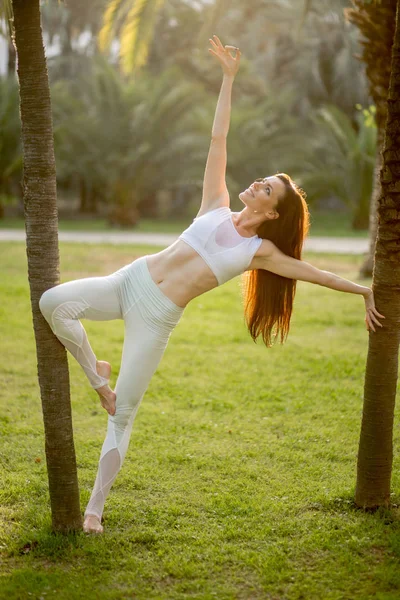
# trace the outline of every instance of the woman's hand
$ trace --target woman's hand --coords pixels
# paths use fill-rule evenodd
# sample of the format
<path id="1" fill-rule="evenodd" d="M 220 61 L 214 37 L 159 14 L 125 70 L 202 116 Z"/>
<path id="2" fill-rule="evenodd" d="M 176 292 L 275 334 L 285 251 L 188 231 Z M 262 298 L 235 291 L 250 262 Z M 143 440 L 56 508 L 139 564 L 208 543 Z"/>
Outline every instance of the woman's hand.
<path id="1" fill-rule="evenodd" d="M 209 48 L 209 52 L 215 56 L 222 66 L 223 72 L 226 75 L 234 77 L 238 71 L 240 63 L 241 54 L 239 49 L 233 46 L 228 45 L 224 47 L 218 37 L 214 34 L 213 39 L 209 40 L 213 48 Z M 235 56 L 232 56 L 230 50 L 235 50 L 236 52 Z"/>
<path id="2" fill-rule="evenodd" d="M 365 302 L 366 310 L 366 315 L 365 320 L 368 332 L 372 329 L 375 333 L 374 323 L 382 327 L 382 324 L 378 321 L 377 317 L 386 318 L 379 313 L 375 307 L 374 297 L 373 290 L 367 287 L 368 291 L 364 294 L 363 294 Z"/>

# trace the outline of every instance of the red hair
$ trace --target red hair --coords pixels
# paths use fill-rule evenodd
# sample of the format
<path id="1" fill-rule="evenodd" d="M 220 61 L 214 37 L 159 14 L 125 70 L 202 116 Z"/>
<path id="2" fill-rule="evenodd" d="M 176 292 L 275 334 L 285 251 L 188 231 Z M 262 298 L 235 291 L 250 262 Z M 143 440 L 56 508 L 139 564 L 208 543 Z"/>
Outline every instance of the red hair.
<path id="1" fill-rule="evenodd" d="M 280 276 L 264 269 L 249 270 L 242 274 L 242 288 L 246 323 L 254 343 L 260 334 L 267 347 L 272 346 L 273 341 L 280 336 L 280 341 L 282 345 L 288 335 L 297 281 Z M 285 254 L 297 259 L 301 259 L 302 248 L 309 229 L 309 214 L 305 192 L 295 184 L 288 175 L 281 173 L 276 175 L 285 185 L 285 194 L 279 198 L 276 208 L 280 218 L 263 222 L 257 229 L 257 235 L 261 238 L 270 240 Z"/>

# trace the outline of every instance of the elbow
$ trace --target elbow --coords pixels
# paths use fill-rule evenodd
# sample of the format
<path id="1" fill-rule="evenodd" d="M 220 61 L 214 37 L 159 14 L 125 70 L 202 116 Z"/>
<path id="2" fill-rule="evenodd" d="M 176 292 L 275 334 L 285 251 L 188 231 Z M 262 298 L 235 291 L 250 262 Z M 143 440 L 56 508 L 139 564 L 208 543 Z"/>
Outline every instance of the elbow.
<path id="1" fill-rule="evenodd" d="M 212 133 L 211 141 L 214 142 L 218 142 L 225 141 L 227 137 L 227 135 L 221 132 L 219 133 Z"/>

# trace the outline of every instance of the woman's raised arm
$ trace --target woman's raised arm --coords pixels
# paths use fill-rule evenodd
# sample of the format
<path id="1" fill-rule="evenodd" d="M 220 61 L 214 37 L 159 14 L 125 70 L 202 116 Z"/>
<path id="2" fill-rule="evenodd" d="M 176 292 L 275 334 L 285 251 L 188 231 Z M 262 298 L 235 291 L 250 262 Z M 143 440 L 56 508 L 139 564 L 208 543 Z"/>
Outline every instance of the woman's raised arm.
<path id="1" fill-rule="evenodd" d="M 205 170 L 202 200 L 198 216 L 220 206 L 229 206 L 229 196 L 225 181 L 227 158 L 226 139 L 228 134 L 230 122 L 232 85 L 240 63 L 240 50 L 232 46 L 223 46 L 218 37 L 214 36 L 214 40 L 210 40 L 211 47 L 208 51 L 214 55 L 221 65 L 223 70 L 223 79 L 216 109 L 212 130 L 212 137 Z M 236 55 L 232 57 L 231 50 L 236 50 Z"/>

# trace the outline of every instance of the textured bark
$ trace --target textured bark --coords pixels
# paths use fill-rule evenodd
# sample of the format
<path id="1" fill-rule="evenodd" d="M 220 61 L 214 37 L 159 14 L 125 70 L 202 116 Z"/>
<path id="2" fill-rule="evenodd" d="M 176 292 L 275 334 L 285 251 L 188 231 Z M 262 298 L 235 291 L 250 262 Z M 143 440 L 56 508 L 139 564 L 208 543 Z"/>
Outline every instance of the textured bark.
<path id="1" fill-rule="evenodd" d="M 365 2 L 365 0 L 351 0 L 355 8 L 344 9 L 348 19 L 358 27 L 363 38 L 362 44 L 363 50 L 360 58 L 366 65 L 366 73 L 369 84 L 369 91 L 376 107 L 376 120 L 378 133 L 377 138 L 377 153 L 374 189 L 371 198 L 369 224 L 369 252 L 360 270 L 361 277 L 372 276 L 377 230 L 377 220 L 376 213 L 378 199 L 381 193 L 379 172 L 381 167 L 381 152 L 384 136 L 387 112 L 387 95 L 389 84 L 392 47 L 395 27 L 396 4 L 398 0 L 385 0 L 385 2 Z"/>
<path id="2" fill-rule="evenodd" d="M 382 165 L 382 150 L 384 135 L 384 128 L 378 129 L 377 144 L 377 152 L 374 173 L 374 184 L 373 191 L 371 198 L 369 217 L 369 249 L 364 261 L 361 266 L 360 271 L 360 277 L 371 277 L 373 272 L 377 233 L 378 222 L 377 217 L 377 211 L 378 201 L 381 193 L 380 172 Z"/>
<path id="3" fill-rule="evenodd" d="M 16 56 L 15 49 L 11 41 L 12 40 L 8 41 L 8 48 L 7 67 L 7 71 L 8 75 L 14 75 L 15 71 L 16 63 Z"/>
<path id="4" fill-rule="evenodd" d="M 387 118 L 382 155 L 383 165 L 380 173 L 381 193 L 378 203 L 378 229 L 373 277 L 373 287 L 378 311 L 385 316 L 383 329 L 378 327 L 376 333 L 370 333 L 364 393 L 364 405 L 358 459 L 357 483 L 355 501 L 358 506 L 371 508 L 390 505 L 390 487 L 393 453 L 393 423 L 398 371 L 398 355 L 400 339 L 400 0 L 398 0 L 396 19 L 396 29 L 392 53 L 390 84 L 387 103 Z"/>
<path id="5" fill-rule="evenodd" d="M 14 42 L 17 54 L 17 71 L 20 89 L 20 109 L 22 128 L 23 156 L 24 164 L 23 181 L 24 206 L 29 286 L 38 364 L 38 372 L 42 403 L 45 434 L 45 446 L 52 516 L 53 530 L 64 532 L 81 528 L 82 524 L 79 501 L 79 494 L 72 426 L 68 368 L 66 350 L 53 334 L 39 309 L 39 299 L 43 292 L 59 282 L 58 223 L 56 196 L 56 177 L 49 83 L 41 30 L 39 0 L 13 0 L 14 28 Z"/>

